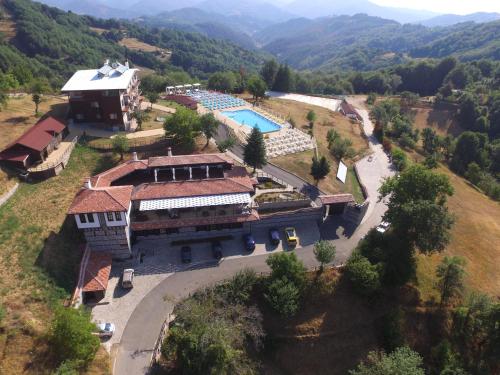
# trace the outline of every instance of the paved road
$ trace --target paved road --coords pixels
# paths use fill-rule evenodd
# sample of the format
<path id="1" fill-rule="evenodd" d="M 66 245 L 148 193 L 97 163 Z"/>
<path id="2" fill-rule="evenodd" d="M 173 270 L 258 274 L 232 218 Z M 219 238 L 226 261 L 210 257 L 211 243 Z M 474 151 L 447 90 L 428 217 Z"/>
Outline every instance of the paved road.
<path id="1" fill-rule="evenodd" d="M 118 375 L 133 374 L 143 374 L 147 372 L 153 348 L 158 336 L 160 328 L 165 320 L 172 311 L 176 302 L 182 300 L 198 289 L 215 283 L 231 277 L 239 270 L 249 267 L 254 269 L 258 272 L 266 272 L 268 268 L 265 261 L 269 254 L 237 258 L 224 261 L 215 269 L 207 268 L 176 273 L 164 280 L 148 294 L 144 298 L 136 307 L 125 327 L 120 343 L 115 354 L 114 373 Z M 379 144 L 372 136 L 373 126 L 368 117 L 368 112 L 360 108 L 360 114 L 365 119 L 364 128 L 373 151 L 372 161 L 366 158 L 357 163 L 362 181 L 367 187 L 370 205 L 361 225 L 354 228 L 343 227 L 339 219 L 329 219 L 320 228 L 322 238 L 331 240 L 337 249 L 335 264 L 341 264 L 345 262 L 360 239 L 373 227 L 379 223 L 386 209 L 384 202 L 378 202 L 377 191 L 384 177 L 392 174 L 387 157 Z M 264 168 L 265 172 L 275 175 L 293 186 L 309 188 L 308 184 L 287 172 L 269 165 Z M 317 266 L 311 246 L 295 250 L 298 256 L 308 268 Z M 236 146 L 231 151 L 236 155 L 242 155 L 241 146 Z M 225 136 L 223 126 L 216 138 Z M 354 98 L 353 103 L 359 108 L 362 103 L 356 103 Z"/>

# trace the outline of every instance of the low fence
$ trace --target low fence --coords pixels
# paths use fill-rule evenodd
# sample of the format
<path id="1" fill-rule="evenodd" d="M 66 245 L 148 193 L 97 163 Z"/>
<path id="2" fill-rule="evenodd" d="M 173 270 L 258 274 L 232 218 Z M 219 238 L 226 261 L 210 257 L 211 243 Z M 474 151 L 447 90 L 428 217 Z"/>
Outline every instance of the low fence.
<path id="1" fill-rule="evenodd" d="M 64 152 L 58 159 L 52 162 L 45 162 L 37 166 L 29 168 L 28 171 L 31 177 L 38 178 L 47 178 L 52 177 L 57 175 L 65 168 L 69 161 L 72 152 L 75 146 L 78 141 L 78 136 L 75 136 L 68 147 Z"/>
<path id="2" fill-rule="evenodd" d="M 169 314 L 167 318 L 162 325 L 159 336 L 156 341 L 156 342 L 152 351 L 152 355 L 150 363 L 150 367 L 152 367 L 157 363 L 161 356 L 161 350 L 162 344 L 166 335 L 168 331 L 169 324 L 173 319 L 171 314 Z"/>
<path id="3" fill-rule="evenodd" d="M 163 136 L 159 136 L 156 138 L 136 138 L 128 139 L 128 143 L 130 151 L 140 151 L 151 146 L 172 146 L 172 139 L 168 137 Z M 114 148 L 111 138 L 108 142 L 108 140 L 99 139 L 98 143 L 92 143 L 92 141 L 87 142 L 86 145 L 88 147 L 98 151 L 112 151 Z"/>
<path id="4" fill-rule="evenodd" d="M 296 199 L 290 198 L 292 199 L 282 199 L 275 201 L 258 202 L 259 207 L 258 208 L 259 211 L 285 209 L 306 208 L 311 206 L 311 199 Z"/>
<path id="5" fill-rule="evenodd" d="M 260 172 L 256 172 L 255 177 L 263 179 L 268 179 L 273 181 L 280 185 L 285 186 L 283 187 L 288 187 L 290 186 L 287 182 L 272 175 L 262 171 Z"/>

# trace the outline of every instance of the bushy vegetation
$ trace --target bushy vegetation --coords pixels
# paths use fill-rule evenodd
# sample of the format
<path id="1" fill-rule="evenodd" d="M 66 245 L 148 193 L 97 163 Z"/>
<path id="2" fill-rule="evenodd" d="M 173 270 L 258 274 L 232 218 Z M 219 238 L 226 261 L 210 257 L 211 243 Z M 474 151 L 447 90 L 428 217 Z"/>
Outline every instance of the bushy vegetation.
<path id="1" fill-rule="evenodd" d="M 99 338 L 92 333 L 96 331 L 95 325 L 90 320 L 90 314 L 82 310 L 70 308 L 63 308 L 61 307 L 56 310 L 54 319 L 53 319 L 49 335 L 49 341 L 51 345 L 51 350 L 55 356 L 57 361 L 62 364 L 63 368 L 82 368 L 89 364 L 95 356 L 100 344 Z"/>
<path id="2" fill-rule="evenodd" d="M 366 360 L 361 363 L 355 370 L 349 371 L 350 375 L 425 375 L 422 357 L 416 352 L 407 347 L 401 347 L 389 354 L 382 352 L 370 352 Z"/>

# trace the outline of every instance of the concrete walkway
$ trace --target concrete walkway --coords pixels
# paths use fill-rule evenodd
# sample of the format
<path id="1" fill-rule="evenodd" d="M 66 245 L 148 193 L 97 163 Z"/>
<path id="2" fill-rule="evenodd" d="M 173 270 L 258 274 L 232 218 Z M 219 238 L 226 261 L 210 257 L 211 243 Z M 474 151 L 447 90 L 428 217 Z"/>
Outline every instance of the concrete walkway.
<path id="1" fill-rule="evenodd" d="M 145 374 L 148 370 L 153 349 L 163 323 L 173 309 L 177 302 L 187 297 L 196 290 L 232 277 L 235 273 L 245 268 L 251 268 L 258 272 L 267 272 L 268 268 L 265 262 L 269 254 L 241 257 L 226 260 L 217 266 L 195 270 L 175 273 L 164 279 L 144 297 L 132 313 L 125 327 L 120 343 L 116 348 L 113 372 L 118 375 L 133 374 Z M 367 110 L 361 107 L 362 103 L 356 103 L 354 98 L 353 103 L 365 120 L 364 127 L 373 153 L 371 162 L 367 156 L 357 164 L 361 180 L 367 188 L 370 202 L 369 208 L 360 226 L 356 228 L 349 228 L 338 218 L 329 219 L 320 227 L 321 237 L 332 242 L 338 250 L 334 264 L 344 264 L 359 241 L 370 229 L 379 224 L 386 209 L 385 202 L 379 202 L 377 191 L 385 177 L 393 174 L 387 157 L 373 135 L 373 125 L 369 119 Z M 272 165 L 267 165 L 263 170 L 312 195 L 320 193 L 316 188 L 292 174 Z M 294 251 L 309 269 L 318 266 L 312 250 L 314 246 L 310 245 Z M 231 151 L 237 158 L 241 158 L 242 152 L 241 146 L 236 146 Z M 227 135 L 221 125 L 217 139 L 224 139 Z"/>

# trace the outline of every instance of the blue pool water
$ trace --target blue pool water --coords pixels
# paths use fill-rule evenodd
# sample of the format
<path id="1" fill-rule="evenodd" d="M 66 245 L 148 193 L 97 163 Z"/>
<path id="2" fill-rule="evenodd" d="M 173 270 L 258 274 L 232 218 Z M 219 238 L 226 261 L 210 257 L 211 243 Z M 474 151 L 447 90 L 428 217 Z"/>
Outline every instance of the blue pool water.
<path id="1" fill-rule="evenodd" d="M 251 110 L 239 110 L 235 111 L 223 111 L 222 114 L 227 117 L 240 124 L 241 125 L 253 128 L 258 127 L 262 133 L 267 133 L 277 131 L 281 129 L 280 125 L 279 125 L 274 122 Z"/>

